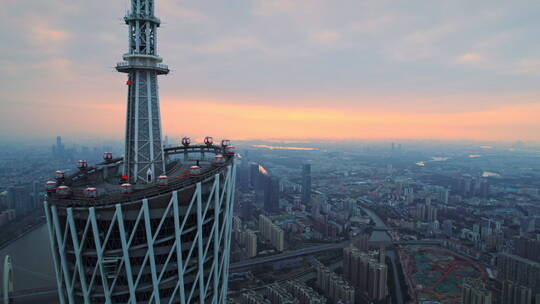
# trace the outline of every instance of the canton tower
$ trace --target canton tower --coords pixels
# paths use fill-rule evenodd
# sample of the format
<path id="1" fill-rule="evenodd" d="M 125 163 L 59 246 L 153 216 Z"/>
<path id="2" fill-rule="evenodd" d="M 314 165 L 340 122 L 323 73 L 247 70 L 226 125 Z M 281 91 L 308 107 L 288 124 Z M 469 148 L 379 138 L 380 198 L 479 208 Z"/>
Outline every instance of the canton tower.
<path id="1" fill-rule="evenodd" d="M 47 196 L 44 206 L 58 290 L 59 303 L 107 303 L 178 303 L 182 304 L 195 303 L 226 304 L 227 298 L 231 235 L 235 182 L 234 148 L 227 139 L 216 145 L 208 135 L 202 144 L 193 144 L 186 136 L 175 146 L 164 148 L 161 141 L 161 128 L 157 76 L 170 72 L 157 53 L 157 28 L 161 21 L 154 16 L 154 0 L 131 0 L 131 8 L 124 20 L 128 26 L 129 49 L 115 69 L 128 75 L 128 89 L 125 146 L 125 156 L 115 158 L 111 152 L 104 152 L 103 161 L 93 165 L 83 160 L 78 161 L 76 170 L 68 172 L 55 171 L 55 179 L 46 182 Z"/>
<path id="2" fill-rule="evenodd" d="M 143 183 L 150 182 L 165 171 L 163 150 L 158 90 L 157 75 L 168 74 L 169 70 L 167 66 L 161 63 L 163 59 L 157 55 L 157 29 L 160 24 L 160 20 L 154 16 L 154 0 L 131 0 L 131 12 L 125 17 L 125 21 L 128 26 L 128 52 L 123 55 L 123 62 L 118 63 L 116 67 L 117 71 L 128 74 L 128 79 L 126 83 L 128 87 L 125 145 L 124 174 L 128 176 L 131 183 Z"/>

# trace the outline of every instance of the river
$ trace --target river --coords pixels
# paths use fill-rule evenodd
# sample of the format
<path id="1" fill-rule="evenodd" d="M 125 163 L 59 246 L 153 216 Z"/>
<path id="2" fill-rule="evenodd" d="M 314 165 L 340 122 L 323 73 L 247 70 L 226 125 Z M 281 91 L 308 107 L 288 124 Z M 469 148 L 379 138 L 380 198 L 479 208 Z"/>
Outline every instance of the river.
<path id="1" fill-rule="evenodd" d="M 392 272 L 393 273 L 394 287 L 393 293 L 395 297 L 393 303 L 404 304 L 403 292 L 399 283 L 398 268 L 399 267 L 397 262 L 398 256 L 395 249 L 390 249 L 386 251 L 387 258 L 390 258 L 391 263 L 390 267 L 394 268 Z M 370 209 L 363 207 L 361 207 L 374 222 L 376 228 L 384 229 L 388 229 L 388 227 L 385 223 L 375 212 Z M 387 231 L 374 231 L 370 237 L 370 241 L 391 241 L 391 237 Z"/>
<path id="2" fill-rule="evenodd" d="M 9 254 L 12 258 L 14 277 L 14 290 L 17 291 L 27 289 L 31 289 L 48 287 L 55 288 L 56 282 L 53 262 L 50 247 L 47 225 L 45 224 L 32 231 L 0 250 L 1 263 L 0 267 L 3 274 L 4 257 Z"/>
<path id="3" fill-rule="evenodd" d="M 389 228 L 387 226 L 381 218 L 374 212 L 370 209 L 363 207 L 361 207 L 366 214 L 370 217 L 375 224 L 375 227 L 381 229 L 385 229 Z M 369 240 L 369 241 L 374 242 L 392 241 L 391 240 L 391 238 L 389 234 L 385 231 L 381 231 L 375 230 L 372 234 Z"/>

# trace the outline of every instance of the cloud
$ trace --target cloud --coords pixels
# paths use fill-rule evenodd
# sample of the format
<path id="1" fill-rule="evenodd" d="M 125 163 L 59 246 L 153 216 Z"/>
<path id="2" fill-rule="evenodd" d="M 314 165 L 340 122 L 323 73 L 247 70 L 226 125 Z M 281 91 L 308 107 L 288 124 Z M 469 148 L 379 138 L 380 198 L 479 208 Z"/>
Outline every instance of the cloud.
<path id="1" fill-rule="evenodd" d="M 253 9 L 253 13 L 258 16 L 270 16 L 277 13 L 282 13 L 290 10 L 294 8 L 295 4 L 293 0 L 265 0 L 261 1 L 257 1 Z"/>
<path id="2" fill-rule="evenodd" d="M 45 43 L 62 43 L 72 37 L 72 34 L 66 30 L 62 30 L 53 28 L 48 25 L 44 24 L 36 24 L 31 27 L 31 39 L 35 42 L 40 44 Z"/>
<path id="3" fill-rule="evenodd" d="M 442 47 L 445 38 L 449 35 L 456 32 L 461 27 L 453 23 L 450 22 L 445 24 L 440 24 L 432 27 L 409 30 L 408 32 L 397 38 L 393 41 L 390 40 L 385 43 L 385 48 L 384 53 L 392 60 L 400 62 L 407 62 L 423 60 L 431 58 L 441 58 L 445 51 Z"/>
<path id="4" fill-rule="evenodd" d="M 483 62 L 487 59 L 484 56 L 478 53 L 466 53 L 456 58 L 456 62 L 461 63 L 478 63 Z"/>
<path id="5" fill-rule="evenodd" d="M 517 74 L 525 74 L 540 75 L 540 59 L 536 58 L 530 58 L 528 59 L 522 59 L 518 61 L 517 62 L 512 70 L 512 73 Z"/>
<path id="6" fill-rule="evenodd" d="M 312 35 L 311 40 L 316 43 L 321 44 L 327 45 L 331 45 L 335 43 L 340 39 L 340 35 L 338 32 L 330 30 L 322 30 L 324 31 L 317 32 Z"/>
<path id="7" fill-rule="evenodd" d="M 440 26 L 425 29 L 417 30 L 411 33 L 405 37 L 406 40 L 411 41 L 418 43 L 425 43 L 430 42 L 437 39 L 443 38 L 444 36 L 454 32 L 458 30 L 458 25 L 454 24 L 445 24 Z"/>
<path id="8" fill-rule="evenodd" d="M 180 6 L 178 1 L 173 0 L 171 1 L 162 1 L 158 3 L 158 14 L 161 12 L 165 12 L 169 15 L 176 17 L 179 22 L 198 23 L 206 23 L 211 22 L 211 18 L 205 14 L 200 11 Z"/>
<path id="9" fill-rule="evenodd" d="M 362 1 L 352 0 L 335 1 L 327 0 L 241 0 L 235 1 L 161 0 L 156 2 L 157 16 L 164 22 L 158 32 L 160 54 L 174 72 L 159 79 L 163 103 L 217 100 L 216 104 L 232 105 L 230 101 L 256 107 L 254 111 L 238 108 L 242 113 L 257 116 L 259 111 L 282 113 L 287 119 L 288 128 L 298 133 L 317 129 L 320 134 L 327 132 L 316 126 L 316 121 L 336 132 L 348 128 L 370 128 L 362 111 L 391 120 L 395 117 L 382 115 L 389 109 L 407 115 L 411 112 L 434 115 L 442 113 L 485 112 L 518 104 L 532 107 L 539 97 L 540 45 L 529 37 L 536 37 L 540 24 L 540 6 L 518 1 L 494 7 L 485 1 L 473 2 L 462 0 L 440 3 L 399 0 Z M 4 0 L 0 15 L 0 36 L 3 43 L 0 51 L 0 104 L 6 132 L 17 127 L 18 116 L 8 113 L 28 113 L 29 109 L 39 108 L 42 102 L 53 100 L 83 109 L 90 103 L 125 105 L 125 75 L 115 73 L 113 66 L 127 47 L 127 28 L 122 19 L 127 1 L 24 0 Z M 54 113 L 51 108 L 39 109 L 41 119 L 28 119 L 26 124 L 36 130 L 48 130 Z M 195 120 L 183 125 L 169 125 L 176 130 L 205 127 L 204 132 L 216 132 L 229 121 L 225 118 L 215 125 L 203 126 Z M 99 122 L 112 129 L 112 123 L 117 124 L 121 136 L 125 114 L 118 109 Z M 244 115 L 238 124 L 230 122 L 238 136 L 255 135 L 244 125 L 257 125 L 256 121 Z M 374 121 L 375 134 L 387 134 L 382 121 Z M 271 134 L 271 123 L 280 123 L 272 118 L 261 132 L 261 136 Z M 72 129 L 78 133 L 90 125 L 73 121 Z M 482 132 L 497 131 L 498 126 L 481 125 Z M 296 111 L 316 110 L 309 119 Z M 97 110 L 89 109 L 89 115 L 100 117 Z M 186 107 L 195 114 L 204 109 Z M 326 111 L 342 118 L 322 116 Z M 439 119 L 456 119 L 461 117 L 448 115 Z M 163 108 L 163 117 L 169 117 L 169 109 Z M 295 111 L 293 116 L 285 115 L 286 110 Z M 349 118 L 362 120 L 357 126 Z M 64 132 L 60 125 L 53 132 Z M 539 130 L 534 123 L 530 130 Z M 500 121 L 504 116 L 493 116 Z M 429 116 L 414 116 L 423 119 Z"/>
<path id="10" fill-rule="evenodd" d="M 271 17 L 271 16 L 287 14 L 319 14 L 328 4 L 328 2 L 319 0 L 253 0 L 253 6 L 252 13 L 256 16 Z"/>
<path id="11" fill-rule="evenodd" d="M 268 51 L 269 49 L 259 40 L 255 38 L 251 37 L 246 37 L 233 36 L 229 37 L 225 37 L 221 39 L 208 42 L 195 47 L 199 51 L 210 53 L 231 53 L 247 51 Z"/>
<path id="12" fill-rule="evenodd" d="M 386 13 L 385 15 L 377 15 L 370 18 L 363 18 L 352 22 L 350 27 L 351 31 L 355 34 L 374 34 L 378 32 L 382 32 L 392 25 L 403 20 L 404 16 L 397 14 Z"/>

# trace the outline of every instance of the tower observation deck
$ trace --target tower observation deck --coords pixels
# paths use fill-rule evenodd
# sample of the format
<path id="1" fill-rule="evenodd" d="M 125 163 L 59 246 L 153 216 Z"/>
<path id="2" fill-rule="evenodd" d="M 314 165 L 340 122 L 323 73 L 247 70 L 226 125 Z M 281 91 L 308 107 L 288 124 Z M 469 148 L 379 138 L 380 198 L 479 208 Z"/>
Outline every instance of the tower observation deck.
<path id="1" fill-rule="evenodd" d="M 124 19 L 129 27 L 129 49 L 115 69 L 128 74 L 128 90 L 125 151 L 124 157 L 115 157 L 109 152 L 104 152 L 104 161 L 93 165 L 81 159 L 77 164 L 78 169 L 68 172 L 56 171 L 56 179 L 46 182 L 47 198 L 44 204 L 58 289 L 59 303 L 182 303 L 227 303 L 229 259 L 235 180 L 234 149 L 226 139 L 217 146 L 209 136 L 200 144 L 193 144 L 186 137 L 176 146 L 164 148 L 161 141 L 161 128 L 157 76 L 168 73 L 168 68 L 157 54 L 156 30 L 161 22 L 154 15 L 154 0 L 131 0 L 131 10 Z"/>

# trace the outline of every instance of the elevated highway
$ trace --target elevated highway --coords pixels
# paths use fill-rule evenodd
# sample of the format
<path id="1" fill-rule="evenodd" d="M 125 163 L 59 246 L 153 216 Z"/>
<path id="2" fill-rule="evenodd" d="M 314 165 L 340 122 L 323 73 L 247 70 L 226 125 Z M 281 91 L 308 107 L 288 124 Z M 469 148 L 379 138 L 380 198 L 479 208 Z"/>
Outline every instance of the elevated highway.
<path id="1" fill-rule="evenodd" d="M 230 265 L 230 271 L 234 272 L 241 271 L 245 271 L 257 266 L 281 261 L 291 259 L 297 257 L 311 255 L 344 248 L 350 245 L 350 241 L 345 241 L 339 243 L 319 245 L 286 252 L 275 255 L 256 258 L 234 263 Z M 437 240 L 416 240 L 412 241 L 389 241 L 369 242 L 370 246 L 377 247 L 382 246 L 405 245 L 439 245 L 442 243 Z"/>

